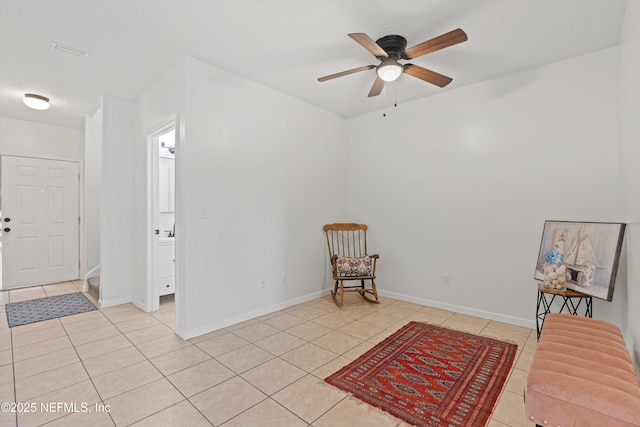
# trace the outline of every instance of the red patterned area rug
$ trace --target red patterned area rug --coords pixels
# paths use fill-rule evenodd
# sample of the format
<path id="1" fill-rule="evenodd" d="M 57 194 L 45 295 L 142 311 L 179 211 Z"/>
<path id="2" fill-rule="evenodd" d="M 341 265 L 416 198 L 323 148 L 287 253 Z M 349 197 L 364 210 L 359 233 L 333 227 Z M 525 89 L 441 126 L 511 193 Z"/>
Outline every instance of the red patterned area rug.
<path id="1" fill-rule="evenodd" d="M 379 408 L 413 425 L 433 427 L 480 427 L 485 425 L 509 373 L 518 345 L 422 323 L 411 322 L 351 363 L 324 380 L 329 383 L 349 393 L 363 401 Z"/>

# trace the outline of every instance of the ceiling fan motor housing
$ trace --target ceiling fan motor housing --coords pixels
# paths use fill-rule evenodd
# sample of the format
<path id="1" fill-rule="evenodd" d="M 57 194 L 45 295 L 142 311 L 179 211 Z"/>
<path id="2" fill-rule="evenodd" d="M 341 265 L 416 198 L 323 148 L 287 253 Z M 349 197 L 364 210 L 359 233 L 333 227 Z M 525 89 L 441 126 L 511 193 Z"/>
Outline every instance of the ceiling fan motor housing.
<path id="1" fill-rule="evenodd" d="M 397 35 L 387 35 L 377 40 L 376 42 L 391 58 L 399 59 L 406 48 L 407 44 L 407 40 L 403 36 Z M 377 58 L 382 59 L 381 56 Z"/>

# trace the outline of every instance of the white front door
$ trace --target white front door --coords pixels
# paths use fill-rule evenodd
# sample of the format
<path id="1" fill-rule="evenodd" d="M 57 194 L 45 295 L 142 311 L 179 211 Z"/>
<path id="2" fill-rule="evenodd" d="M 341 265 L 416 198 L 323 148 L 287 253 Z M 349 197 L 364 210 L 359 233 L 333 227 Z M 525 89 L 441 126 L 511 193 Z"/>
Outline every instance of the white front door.
<path id="1" fill-rule="evenodd" d="M 79 245 L 78 184 L 79 178 L 77 162 L 8 156 L 2 156 L 2 285 L 3 289 L 58 282 L 79 279 Z"/>

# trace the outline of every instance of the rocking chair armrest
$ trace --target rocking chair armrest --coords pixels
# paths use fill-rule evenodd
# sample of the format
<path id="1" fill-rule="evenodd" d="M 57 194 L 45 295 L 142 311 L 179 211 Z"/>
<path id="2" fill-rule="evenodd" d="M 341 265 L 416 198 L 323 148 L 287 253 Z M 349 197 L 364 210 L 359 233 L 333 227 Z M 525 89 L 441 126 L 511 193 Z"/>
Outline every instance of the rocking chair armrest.
<path id="1" fill-rule="evenodd" d="M 330 260 L 330 261 L 332 264 L 338 259 L 338 255 L 333 255 Z"/>
<path id="2" fill-rule="evenodd" d="M 373 260 L 372 271 L 372 276 L 376 276 L 377 260 L 379 259 L 379 255 L 377 254 L 372 254 L 368 256 L 370 257 L 369 258 Z"/>

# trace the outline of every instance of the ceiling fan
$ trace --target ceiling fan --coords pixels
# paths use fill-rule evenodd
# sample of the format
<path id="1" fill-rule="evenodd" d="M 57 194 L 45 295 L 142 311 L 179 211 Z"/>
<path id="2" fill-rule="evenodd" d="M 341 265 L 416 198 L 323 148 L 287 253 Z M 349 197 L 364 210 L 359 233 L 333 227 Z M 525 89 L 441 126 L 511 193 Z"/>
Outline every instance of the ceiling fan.
<path id="1" fill-rule="evenodd" d="M 448 85 L 453 79 L 420 66 L 408 63 L 402 64 L 397 61 L 402 60 L 410 60 L 465 41 L 469 38 L 461 28 L 449 32 L 406 49 L 407 41 L 404 37 L 397 35 L 391 35 L 385 36 L 375 41 L 364 33 L 352 33 L 348 35 L 382 62 L 377 65 L 367 65 L 318 78 L 319 83 L 332 79 L 367 70 L 376 69 L 377 76 L 369 92 L 368 97 L 376 96 L 381 93 L 385 82 L 395 81 L 403 72 L 417 78 L 440 87 Z"/>

